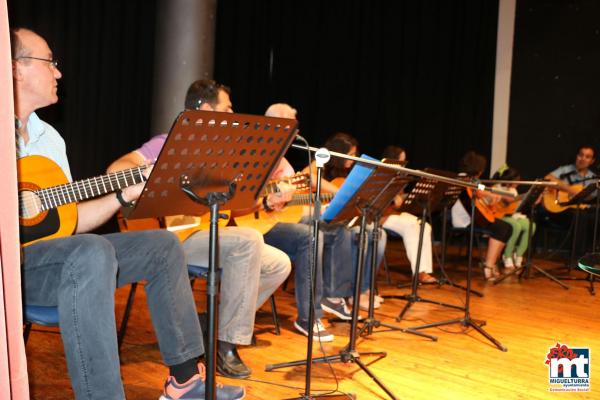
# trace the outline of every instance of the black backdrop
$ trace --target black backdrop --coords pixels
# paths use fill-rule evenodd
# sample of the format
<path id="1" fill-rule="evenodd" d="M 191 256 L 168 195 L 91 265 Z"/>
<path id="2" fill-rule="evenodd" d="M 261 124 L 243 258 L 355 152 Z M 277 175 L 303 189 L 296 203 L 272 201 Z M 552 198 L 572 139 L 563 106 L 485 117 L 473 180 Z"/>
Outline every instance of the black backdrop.
<path id="1" fill-rule="evenodd" d="M 235 111 L 262 114 L 269 104 L 278 101 L 289 102 L 299 110 L 302 133 L 314 145 L 321 145 L 327 136 L 335 131 L 347 131 L 359 139 L 363 151 L 377 157 L 385 145 L 393 143 L 407 148 L 412 167 L 438 167 L 454 169 L 458 158 L 469 147 L 488 154 L 490 150 L 497 14 L 498 1 L 395 1 L 339 0 L 333 1 L 219 0 L 218 7 L 215 77 L 233 88 Z M 154 0 L 103 1 L 53 0 L 8 0 L 11 26 L 27 25 L 45 36 L 59 59 L 63 78 L 59 85 L 60 103 L 40 112 L 41 116 L 57 127 L 66 140 L 74 177 L 79 178 L 101 173 L 109 162 L 136 147 L 150 136 L 153 47 L 156 5 Z M 298 167 L 304 160 L 296 149 L 287 153 Z"/>
<path id="2" fill-rule="evenodd" d="M 600 3 L 596 0 L 518 0 L 517 5 L 511 96 L 510 129 L 508 148 L 508 161 L 524 171 L 524 177 L 534 178 L 543 176 L 559 165 L 573 162 L 577 147 L 584 143 L 591 144 L 600 152 L 600 80 L 598 76 L 600 69 Z"/>
<path id="3" fill-rule="evenodd" d="M 9 20 L 11 27 L 22 26 L 33 29 L 45 37 L 59 62 L 59 68 L 63 75 L 59 83 L 59 102 L 38 112 L 41 117 L 56 127 L 65 139 L 69 158 L 74 179 L 103 174 L 108 164 L 123 154 L 136 148 L 149 137 L 152 87 L 155 14 L 155 1 L 138 0 L 116 1 L 44 0 L 8 0 Z"/>
<path id="4" fill-rule="evenodd" d="M 361 150 L 377 158 L 387 143 L 406 147 L 412 167 L 433 167 L 453 169 L 464 151 L 471 148 L 489 155 L 491 143 L 492 116 L 498 1 L 386 1 L 340 0 L 334 1 L 220 0 L 218 6 L 216 77 L 233 88 L 235 110 L 262 114 L 270 103 L 281 101 L 290 103 L 298 109 L 302 134 L 314 145 L 321 145 L 334 131 L 347 131 L 359 139 Z M 296 165 L 304 161 L 294 150 L 287 154 Z"/>

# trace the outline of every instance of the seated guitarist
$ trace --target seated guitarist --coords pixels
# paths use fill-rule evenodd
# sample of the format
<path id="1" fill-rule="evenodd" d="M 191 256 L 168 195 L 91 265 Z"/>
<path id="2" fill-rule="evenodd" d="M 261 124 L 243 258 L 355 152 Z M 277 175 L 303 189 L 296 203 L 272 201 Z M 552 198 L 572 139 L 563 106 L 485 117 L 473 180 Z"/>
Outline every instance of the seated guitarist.
<path id="1" fill-rule="evenodd" d="M 512 235 L 512 229 L 509 224 L 499 219 L 495 219 L 493 215 L 489 216 L 485 208 L 485 204 L 492 204 L 497 203 L 501 200 L 501 196 L 485 191 L 475 191 L 472 199 L 467 193 L 467 191 L 463 191 L 452 211 L 455 215 L 455 209 L 461 205 L 467 210 L 466 214 L 470 214 L 472 200 L 476 202 L 475 222 L 475 226 L 487 229 L 491 231 L 488 243 L 484 266 L 484 275 L 486 280 L 491 281 L 495 280 L 500 274 L 497 265 L 498 260 L 506 243 Z M 470 177 L 477 178 L 481 177 L 486 167 L 487 159 L 483 156 L 473 151 L 469 151 L 464 155 L 459 164 L 459 172 L 463 173 Z"/>
<path id="2" fill-rule="evenodd" d="M 504 264 L 505 270 L 509 270 L 522 267 L 523 257 L 529 244 L 530 232 L 530 225 L 532 229 L 531 236 L 535 233 L 535 224 L 530 224 L 529 218 L 525 215 L 519 212 L 515 212 L 519 202 L 515 199 L 502 199 L 497 208 L 501 215 L 496 216 L 512 226 L 512 235 L 506 244 L 502 258 Z M 518 170 L 505 164 L 494 173 L 492 179 L 496 180 L 511 181 L 515 181 L 520 180 L 520 174 Z M 494 188 L 500 189 L 512 193 L 517 196 L 518 194 L 515 184 L 494 184 Z"/>
<path id="3" fill-rule="evenodd" d="M 590 169 L 595 161 L 595 149 L 589 145 L 582 145 L 578 148 L 575 161 L 574 163 L 561 166 L 548 174 L 545 178 L 558 184 L 558 189 L 568 194 L 567 198 L 571 198 L 588 185 L 595 184 L 594 179 L 598 176 Z M 538 217 L 538 221 L 543 224 L 551 223 L 567 231 L 573 223 L 576 209 L 572 208 L 555 210 L 548 207 L 539 207 Z M 580 215 L 582 219 L 578 224 L 578 228 L 575 235 L 576 241 L 575 255 L 580 255 L 584 253 L 587 243 L 592 236 L 594 222 L 592 213 L 582 212 Z M 552 194 L 544 193 L 545 198 L 554 196 Z"/>
<path id="4" fill-rule="evenodd" d="M 596 174 L 589 169 L 595 163 L 595 151 L 593 147 L 587 145 L 583 145 L 578 148 L 575 163 L 561 166 L 545 176 L 545 179 L 558 183 L 558 188 L 569 193 L 570 197 L 574 196 L 581 190 L 580 187 L 573 186 L 579 183 L 585 186 L 593 183 L 592 179 L 596 177 Z"/>
<path id="5" fill-rule="evenodd" d="M 219 229 L 219 248 L 222 271 L 221 275 L 217 356 L 217 369 L 221 375 L 232 378 L 247 378 L 252 373 L 241 358 L 237 350 L 237 345 L 250 345 L 253 332 L 255 313 L 288 276 L 291 270 L 291 263 L 286 254 L 274 247 L 265 244 L 259 232 L 251 228 L 235 227 L 224 227 Z M 230 97 L 230 89 L 211 80 L 203 79 L 192 83 L 187 91 L 184 108 L 210 111 L 233 112 Z M 118 171 L 138 165 L 153 163 L 157 158 L 166 140 L 167 134 L 161 134 L 154 137 L 136 150 L 121 157 L 109 167 L 109 171 Z M 183 237 L 183 247 L 189 263 L 193 265 L 208 266 L 209 231 L 205 229 L 189 233 Z M 269 202 L 278 203 L 277 193 L 269 196 Z M 201 322 L 206 321 L 206 315 L 200 314 Z"/>
<path id="6" fill-rule="evenodd" d="M 172 375 L 166 381 L 161 399 L 205 399 L 205 386 L 197 360 L 204 353 L 202 334 L 188 277 L 184 254 L 177 238 L 169 232 L 160 230 L 102 235 L 86 234 L 107 221 L 122 205 L 126 205 L 140 195 L 143 186 L 137 184 L 113 193 L 77 204 L 75 235 L 38 241 L 23 247 L 22 282 L 25 302 L 30 305 L 58 307 L 60 330 L 74 395 L 66 393 L 59 397 L 125 399 L 121 377 L 115 318 L 114 288 L 133 282 L 146 281 L 145 289 L 162 357 Z M 57 81 L 62 76 L 47 42 L 33 31 L 22 28 L 11 30 L 11 48 L 18 157 L 36 155 L 49 158 L 60 167 L 67 183 L 70 179 L 69 166 L 64 140 L 53 127 L 39 118 L 34 111 L 58 102 Z M 246 395 L 243 387 L 221 385 L 217 390 L 217 399 L 241 399 Z M 24 170 L 19 170 L 20 179 L 25 180 Z"/>

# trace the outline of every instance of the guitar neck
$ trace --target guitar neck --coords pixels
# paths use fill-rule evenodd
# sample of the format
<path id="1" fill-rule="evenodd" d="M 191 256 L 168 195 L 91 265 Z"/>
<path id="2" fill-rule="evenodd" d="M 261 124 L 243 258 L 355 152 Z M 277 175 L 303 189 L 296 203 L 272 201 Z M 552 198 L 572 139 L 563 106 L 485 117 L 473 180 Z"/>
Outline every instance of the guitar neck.
<path id="1" fill-rule="evenodd" d="M 268 196 L 266 195 L 277 193 L 280 191 L 278 185 L 280 183 L 284 183 L 295 186 L 298 189 L 306 187 L 307 178 L 308 178 L 306 174 L 300 174 L 300 173 L 291 177 L 283 179 L 277 180 L 272 180 L 266 184 L 263 190 L 263 196 Z"/>
<path id="2" fill-rule="evenodd" d="M 41 200 L 42 210 L 47 210 L 67 204 L 90 199 L 113 192 L 120 189 L 143 182 L 145 179 L 142 172 L 148 167 L 144 166 L 140 166 L 131 169 L 110 173 L 105 175 L 65 184 L 60 185 L 38 190 L 36 193 Z"/>
<path id="3" fill-rule="evenodd" d="M 286 204 L 288 205 L 286 206 L 306 205 L 310 204 L 312 201 L 311 199 L 312 195 L 310 194 L 297 194 L 292 196 L 292 200 Z M 325 193 L 320 195 L 320 197 L 321 201 L 329 202 L 334 197 L 334 193 Z"/>

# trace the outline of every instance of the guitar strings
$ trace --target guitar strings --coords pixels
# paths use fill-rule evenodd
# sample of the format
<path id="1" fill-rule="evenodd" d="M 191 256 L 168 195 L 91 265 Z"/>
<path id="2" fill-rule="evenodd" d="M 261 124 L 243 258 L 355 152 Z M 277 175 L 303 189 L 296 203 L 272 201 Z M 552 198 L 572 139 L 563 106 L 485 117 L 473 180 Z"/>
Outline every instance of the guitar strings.
<path id="1" fill-rule="evenodd" d="M 127 170 L 119 171 L 101 176 L 86 179 L 74 182 L 36 190 L 24 190 L 19 193 L 19 206 L 21 210 L 28 211 L 35 210 L 35 213 L 27 215 L 35 215 L 47 210 L 53 208 L 66 204 L 88 199 L 102 194 L 106 194 L 144 181 L 145 179 L 142 172 L 149 167 L 144 165 Z"/>

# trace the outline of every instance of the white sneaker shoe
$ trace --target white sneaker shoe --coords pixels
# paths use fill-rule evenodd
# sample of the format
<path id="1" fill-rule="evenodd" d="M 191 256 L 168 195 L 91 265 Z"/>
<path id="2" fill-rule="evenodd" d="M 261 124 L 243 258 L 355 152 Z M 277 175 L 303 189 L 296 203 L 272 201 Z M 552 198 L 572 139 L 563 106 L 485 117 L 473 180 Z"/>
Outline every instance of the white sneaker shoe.
<path id="1" fill-rule="evenodd" d="M 523 256 L 519 256 L 515 255 L 514 258 L 514 265 L 519 268 L 522 266 L 523 260 Z"/>
<path id="2" fill-rule="evenodd" d="M 515 267 L 512 257 L 510 257 L 502 256 L 503 261 L 505 269 L 514 269 Z"/>

